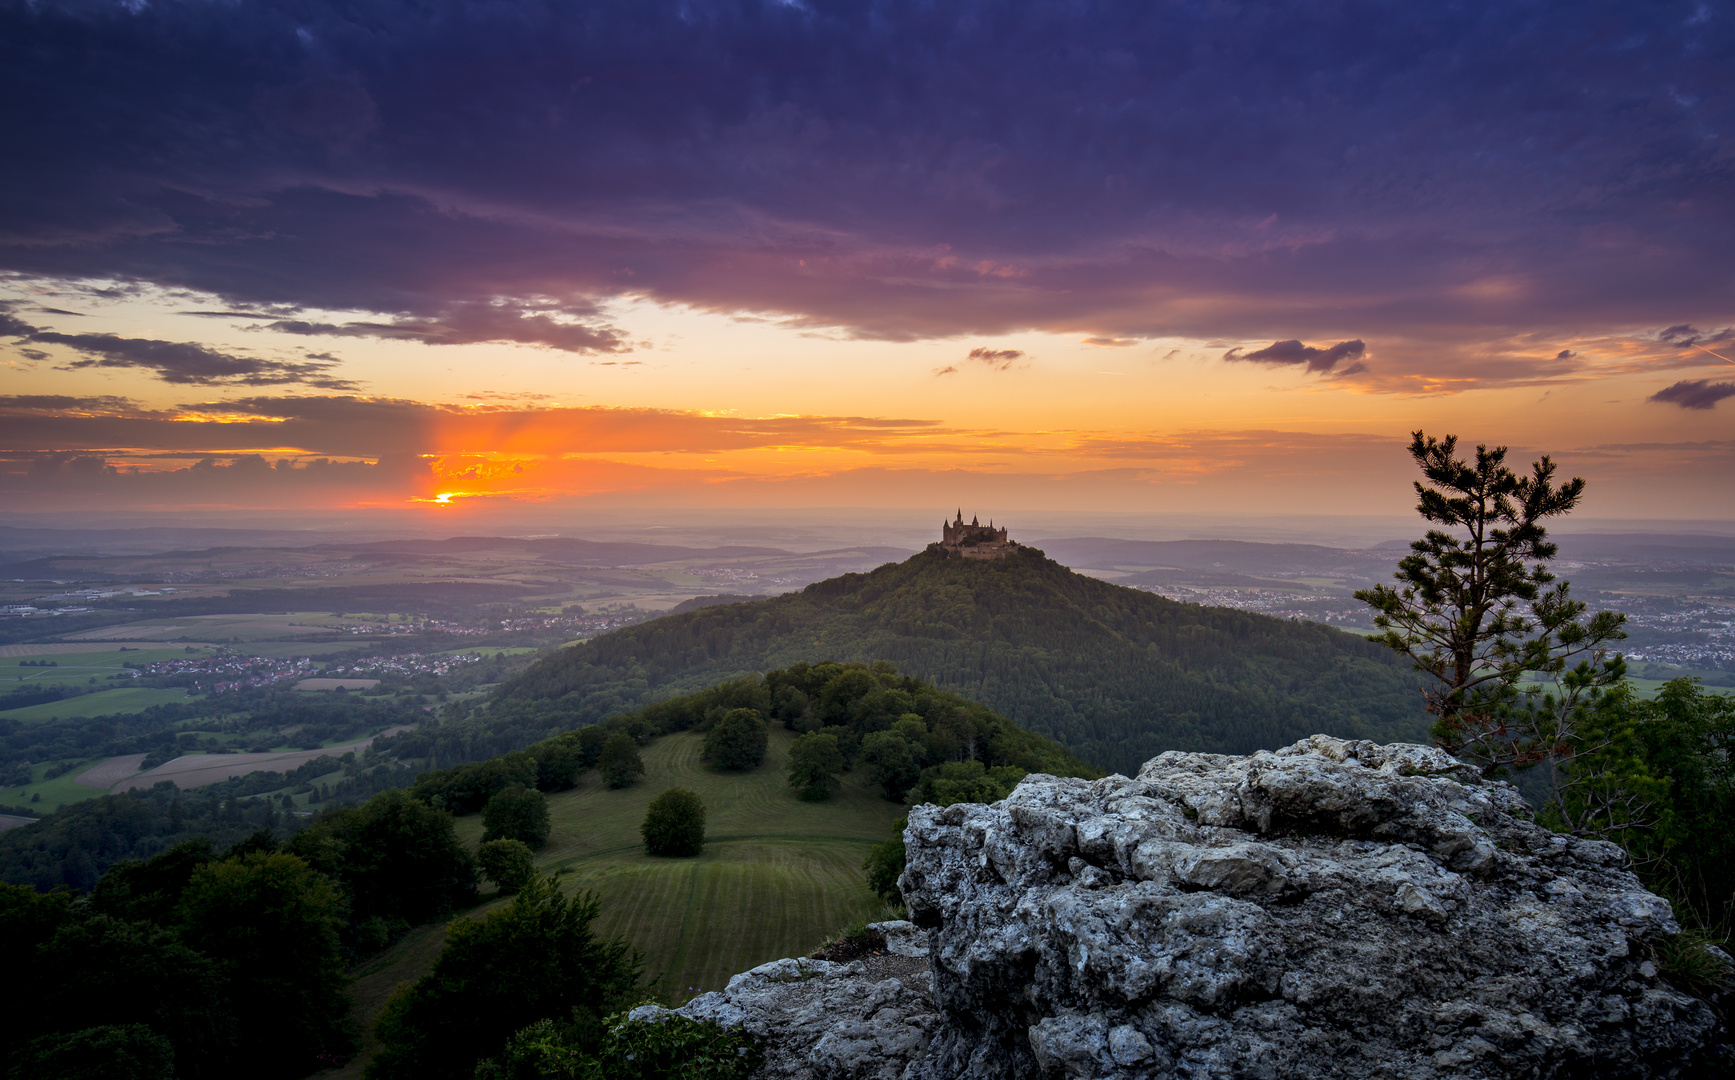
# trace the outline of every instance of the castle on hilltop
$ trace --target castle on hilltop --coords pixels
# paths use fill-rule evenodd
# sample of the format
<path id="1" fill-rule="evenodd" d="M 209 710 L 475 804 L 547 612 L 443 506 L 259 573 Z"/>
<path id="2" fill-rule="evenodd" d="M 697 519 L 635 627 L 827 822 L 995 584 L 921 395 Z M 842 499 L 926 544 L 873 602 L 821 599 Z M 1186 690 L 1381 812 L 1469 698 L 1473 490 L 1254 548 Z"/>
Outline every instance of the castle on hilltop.
<path id="1" fill-rule="evenodd" d="M 942 522 L 942 540 L 939 546 L 947 552 L 956 552 L 967 558 L 991 559 L 1003 557 L 1019 546 L 1009 540 L 1007 528 L 994 528 L 992 522 L 984 527 L 975 517 L 969 524 L 963 523 L 961 509 L 953 523 Z"/>

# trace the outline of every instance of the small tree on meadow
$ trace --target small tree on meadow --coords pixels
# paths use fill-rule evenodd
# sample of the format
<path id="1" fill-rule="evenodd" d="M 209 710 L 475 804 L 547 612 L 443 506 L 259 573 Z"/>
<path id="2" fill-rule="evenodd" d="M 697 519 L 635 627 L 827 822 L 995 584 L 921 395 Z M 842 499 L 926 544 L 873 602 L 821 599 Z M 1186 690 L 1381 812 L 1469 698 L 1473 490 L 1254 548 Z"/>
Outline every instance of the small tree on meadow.
<path id="1" fill-rule="evenodd" d="M 1438 526 L 1414 543 L 1396 572 L 1397 586 L 1380 585 L 1355 594 L 1375 609 L 1376 641 L 1406 656 L 1433 681 L 1424 692 L 1438 745 L 1491 771 L 1576 755 L 1578 724 L 1606 691 L 1624 678 L 1625 664 L 1608 644 L 1624 637 L 1624 615 L 1604 611 L 1584 620 L 1585 607 L 1547 567 L 1558 546 L 1548 541 L 1544 520 L 1570 513 L 1582 496 L 1586 482 L 1579 477 L 1556 486 L 1554 463 L 1545 455 L 1522 477 L 1505 465 L 1506 447 L 1477 446 L 1474 462 L 1456 457 L 1456 436 L 1435 440 L 1416 430 L 1410 450 L 1427 483 L 1415 482 L 1421 516 Z M 1535 680 L 1529 687 L 1519 687 L 1528 672 Z"/>
<path id="2" fill-rule="evenodd" d="M 840 786 L 837 776 L 845 767 L 836 736 L 819 733 L 808 733 L 797 738 L 791 747 L 788 783 L 796 789 L 797 797 L 805 801 L 827 801 Z"/>
<path id="3" fill-rule="evenodd" d="M 765 760 L 768 745 L 767 726 L 757 710 L 738 707 L 726 713 L 706 736 L 701 759 L 721 769 L 744 771 L 756 768 Z"/>
<path id="4" fill-rule="evenodd" d="M 685 789 L 671 788 L 660 795 L 651 803 L 641 829 L 647 853 L 653 856 L 695 856 L 701 853 L 704 845 L 706 810 L 698 794 Z"/>
<path id="5" fill-rule="evenodd" d="M 644 773 L 644 766 L 638 751 L 638 746 L 632 736 L 624 732 L 616 732 L 607 739 L 603 746 L 598 759 L 598 769 L 610 789 L 624 788 L 633 785 Z"/>
<path id="6" fill-rule="evenodd" d="M 483 842 L 478 853 L 478 862 L 484 875 L 495 883 L 501 893 L 516 893 L 523 889 L 536 875 L 532 850 L 520 840 L 507 838 Z"/>
<path id="7" fill-rule="evenodd" d="M 484 842 L 502 839 L 514 839 L 520 841 L 532 850 L 542 847 L 546 842 L 551 829 L 546 797 L 540 792 L 517 784 L 498 791 L 483 809 Z"/>

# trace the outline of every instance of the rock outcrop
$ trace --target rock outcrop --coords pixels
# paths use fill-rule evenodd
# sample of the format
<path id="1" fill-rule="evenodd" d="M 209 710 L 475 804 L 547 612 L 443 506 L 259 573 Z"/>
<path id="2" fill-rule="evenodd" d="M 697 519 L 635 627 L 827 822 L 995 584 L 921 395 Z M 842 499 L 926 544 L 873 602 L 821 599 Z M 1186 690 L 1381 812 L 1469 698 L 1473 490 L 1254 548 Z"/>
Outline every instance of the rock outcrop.
<path id="1" fill-rule="evenodd" d="M 923 1056 L 938 1021 L 927 983 L 927 967 L 915 928 L 906 923 L 875 924 L 899 949 L 893 955 L 845 963 L 808 959 L 781 959 L 734 976 L 724 991 L 703 994 L 674 1012 L 692 1019 L 714 1021 L 728 1027 L 742 1026 L 761 1040 L 764 1056 L 754 1077 L 768 1080 L 902 1080 L 913 1063 Z M 654 1022 L 667 1011 L 644 1005 L 629 1017 Z"/>
<path id="2" fill-rule="evenodd" d="M 1316 738 L 1248 758 L 1170 752 L 1148 762 L 1135 779 L 1028 778 L 1001 804 L 916 807 L 909 817 L 903 893 L 914 921 L 930 930 L 937 1031 L 908 1074 L 926 1080 L 1068 1077 L 1455 1078 L 1685 1075 L 1717 1027 L 1711 1008 L 1661 982 L 1649 950 L 1678 931 L 1667 903 L 1643 889 L 1614 845 L 1563 837 L 1533 823 L 1518 793 L 1435 749 Z M 811 1074 L 899 1076 L 905 1057 L 892 1071 Z"/>

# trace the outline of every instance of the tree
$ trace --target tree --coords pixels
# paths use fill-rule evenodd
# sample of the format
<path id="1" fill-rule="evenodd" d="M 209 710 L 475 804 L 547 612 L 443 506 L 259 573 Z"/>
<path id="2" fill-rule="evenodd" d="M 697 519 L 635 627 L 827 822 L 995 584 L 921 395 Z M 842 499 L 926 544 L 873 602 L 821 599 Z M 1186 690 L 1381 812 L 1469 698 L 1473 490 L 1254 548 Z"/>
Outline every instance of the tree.
<path id="1" fill-rule="evenodd" d="M 639 979 L 639 958 L 623 942 L 599 942 L 591 928 L 600 908 L 593 893 L 565 898 L 552 878 L 536 877 L 509 904 L 480 919 L 457 919 L 448 930 L 443 950 L 430 972 L 415 983 L 401 987 L 387 1004 L 375 1029 L 382 1047 L 366 1070 L 367 1080 L 470 1080 L 480 1060 L 499 1054 L 513 1033 L 544 1019 L 570 1023 L 576 1050 L 591 1052 L 605 1035 L 602 1017 L 630 1003 Z"/>
<path id="2" fill-rule="evenodd" d="M 661 794 L 651 803 L 641 829 L 647 853 L 653 856 L 695 856 L 701 853 L 704 844 L 706 810 L 698 795 L 686 789 L 671 788 Z"/>
<path id="3" fill-rule="evenodd" d="M 227 980 L 237 1035 L 237 1055 L 254 1075 L 291 1077 L 309 1072 L 319 1057 L 346 1053 L 354 1043 L 346 1022 L 350 1006 L 339 936 L 346 923 L 344 898 L 333 882 L 291 854 L 252 854 L 241 858 L 205 863 L 195 870 L 181 896 L 179 930 L 184 943 L 214 960 Z"/>
<path id="4" fill-rule="evenodd" d="M 125 922 L 99 913 L 76 916 L 36 950 L 27 970 L 33 972 L 33 994 L 13 1008 L 11 1018 L 22 1032 L 33 1034 L 89 1028 L 119 1028 L 141 1024 L 170 1045 L 175 1075 L 188 1080 L 232 1075 L 234 1030 L 222 975 L 214 961 L 186 946 L 174 932 L 142 922 Z"/>
<path id="5" fill-rule="evenodd" d="M 821 733 L 808 733 L 798 737 L 791 746 L 788 779 L 790 786 L 796 788 L 797 797 L 805 801 L 825 801 L 841 786 L 836 776 L 843 771 L 843 758 L 835 736 Z"/>
<path id="6" fill-rule="evenodd" d="M 624 732 L 616 732 L 605 741 L 599 755 L 598 768 L 609 787 L 615 789 L 628 787 L 637 782 L 644 772 L 644 766 L 638 752 L 638 745 L 632 737 Z"/>
<path id="7" fill-rule="evenodd" d="M 483 840 L 518 839 L 534 851 L 546 843 L 551 828 L 546 797 L 540 792 L 517 784 L 499 791 L 489 800 L 483 812 L 484 827 Z"/>
<path id="8" fill-rule="evenodd" d="M 520 840 L 507 838 L 487 841 L 480 846 L 478 861 L 483 874 L 495 883 L 501 893 L 515 893 L 521 891 L 536 875 L 532 850 Z"/>
<path id="9" fill-rule="evenodd" d="M 361 807 L 326 812 L 288 842 L 288 850 L 340 883 L 348 894 L 350 922 L 357 927 L 375 918 L 403 929 L 439 918 L 476 901 L 476 862 L 457 837 L 451 815 L 396 789 L 377 794 Z"/>
<path id="10" fill-rule="evenodd" d="M 1571 598 L 1567 582 L 1557 582 L 1546 564 L 1557 554 L 1542 522 L 1571 512 L 1585 491 L 1581 477 L 1556 485 L 1554 463 L 1546 455 L 1533 464 L 1530 475 L 1521 477 L 1504 463 L 1508 448 L 1477 446 L 1474 463 L 1456 457 L 1456 436 L 1436 440 L 1417 430 L 1409 449 L 1427 482 L 1415 482 L 1421 516 L 1435 524 L 1399 564 L 1396 587 L 1382 585 L 1355 593 L 1373 608 L 1380 633 L 1369 638 L 1406 656 L 1433 680 L 1424 693 L 1439 746 L 1493 770 L 1533 764 L 1559 752 L 1564 729 L 1624 676 L 1624 663 L 1608 652 L 1608 643 L 1624 637 L 1622 614 L 1604 611 L 1584 620 L 1585 605 Z M 1540 680 L 1521 690 L 1527 672 Z"/>
<path id="11" fill-rule="evenodd" d="M 702 760 L 723 769 L 744 771 L 757 768 L 765 759 L 768 744 L 767 727 L 758 710 L 738 708 L 727 712 L 707 734 L 702 753 Z"/>
<path id="12" fill-rule="evenodd" d="M 862 742 L 861 757 L 868 763 L 870 779 L 881 785 L 886 799 L 894 801 L 902 801 L 906 793 L 920 778 L 922 770 L 922 749 L 912 743 L 903 735 L 894 730 L 876 732 L 867 736 Z"/>

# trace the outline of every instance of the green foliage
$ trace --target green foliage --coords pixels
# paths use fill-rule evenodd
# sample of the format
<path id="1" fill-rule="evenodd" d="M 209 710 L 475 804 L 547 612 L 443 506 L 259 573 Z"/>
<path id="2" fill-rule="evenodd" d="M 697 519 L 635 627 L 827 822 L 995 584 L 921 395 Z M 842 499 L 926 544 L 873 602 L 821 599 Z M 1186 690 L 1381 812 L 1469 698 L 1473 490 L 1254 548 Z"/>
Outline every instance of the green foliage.
<path id="1" fill-rule="evenodd" d="M 653 1021 L 632 1021 L 619 1014 L 607 1019 L 607 1032 L 593 1054 L 575 1045 L 561 1025 L 545 1020 L 514 1034 L 499 1057 L 480 1063 L 474 1080 L 744 1080 L 758 1063 L 761 1053 L 756 1039 L 743 1029 L 726 1029 L 716 1023 L 695 1021 L 672 1014 Z"/>
<path id="2" fill-rule="evenodd" d="M 122 795 L 106 795 L 70 805 L 30 825 L 0 833 L 0 879 L 47 890 L 62 886 L 84 891 L 95 889 L 103 873 L 120 861 L 146 859 L 180 842 L 202 837 L 219 846 L 234 843 L 262 828 L 280 829 L 285 817 L 265 800 L 242 800 L 215 789 L 179 790 L 167 782 L 149 790 L 135 790 Z"/>
<path id="3" fill-rule="evenodd" d="M 468 1080 L 479 1061 L 499 1053 L 511 1035 L 540 1020 L 567 1019 L 573 1048 L 588 1054 L 602 1042 L 603 1017 L 628 1003 L 639 979 L 638 960 L 623 942 L 600 943 L 590 929 L 599 909 L 591 893 L 565 898 L 552 879 L 537 877 L 510 904 L 479 919 L 459 919 L 450 926 L 443 951 L 428 975 L 394 994 L 375 1027 L 382 1048 L 367 1068 L 367 1080 Z"/>
<path id="4" fill-rule="evenodd" d="M 528 787 L 535 786 L 538 778 L 538 761 L 526 751 L 516 751 L 449 769 L 432 770 L 419 776 L 411 792 L 417 799 L 460 815 L 473 813 L 481 809 L 499 792 L 511 786 Z"/>
<path id="5" fill-rule="evenodd" d="M 767 746 L 766 724 L 757 709 L 737 708 L 727 712 L 706 735 L 702 757 L 704 761 L 722 769 L 744 771 L 759 767 L 764 762 Z"/>
<path id="6" fill-rule="evenodd" d="M 1604 611 L 1584 621 L 1585 604 L 1571 598 L 1568 583 L 1556 581 L 1547 564 L 1556 554 L 1542 521 L 1569 513 L 1581 498 L 1586 483 L 1580 477 L 1555 486 L 1555 465 L 1546 455 L 1533 464 L 1530 476 L 1520 476 L 1505 464 L 1506 447 L 1477 446 L 1474 463 L 1456 457 L 1456 436 L 1437 440 L 1415 431 L 1410 451 L 1428 483 L 1415 482 L 1420 515 L 1443 528 L 1430 529 L 1398 566 L 1398 587 L 1382 585 L 1355 594 L 1373 608 L 1380 633 L 1370 638 L 1404 656 L 1434 681 L 1426 692 L 1438 744 L 1489 769 L 1533 763 L 1552 753 L 1558 736 L 1595 697 L 1624 677 L 1624 666 L 1607 656 L 1607 643 L 1624 637 L 1624 615 Z M 1527 673 L 1560 683 L 1557 693 L 1521 695 L 1518 686 Z"/>
<path id="7" fill-rule="evenodd" d="M 863 865 L 866 872 L 869 888 L 889 905 L 902 905 L 903 901 L 898 884 L 898 880 L 906 866 L 906 850 L 903 834 L 907 819 L 899 819 L 894 825 L 894 838 L 872 847 Z"/>
<path id="8" fill-rule="evenodd" d="M 840 725 L 862 733 L 888 728 L 903 712 L 918 712 L 933 726 L 926 707 L 900 708 L 893 690 L 874 696 L 868 672 L 826 694 L 824 685 L 805 678 L 746 680 L 753 672 L 800 668 L 828 655 L 847 661 L 888 661 L 903 671 L 979 701 L 982 712 L 997 710 L 1092 761 L 1127 773 L 1168 748 L 1239 754 L 1279 746 L 1321 731 L 1354 738 L 1417 740 L 1426 733 L 1412 674 L 1383 648 L 1328 627 L 1176 602 L 1073 573 L 1030 547 L 1001 560 L 962 560 L 935 549 L 866 574 L 846 574 L 775 599 L 707 608 L 630 627 L 560 651 L 503 688 L 489 710 L 490 722 L 576 726 L 638 708 L 660 723 L 652 697 L 713 686 L 726 701 L 684 704 L 676 730 L 697 725 L 713 704 L 755 709 L 802 731 Z M 1047 772 L 1039 765 L 991 759 L 975 750 L 962 755 Z"/>
<path id="9" fill-rule="evenodd" d="M 167 926 L 174 921 L 182 893 L 196 869 L 216 857 L 209 838 L 200 837 L 184 841 L 145 861 L 130 860 L 118 863 L 103 876 L 90 896 L 90 905 L 95 911 L 124 920 L 141 920 Z"/>
<path id="10" fill-rule="evenodd" d="M 641 830 L 647 854 L 654 856 L 696 856 L 702 852 L 705 839 L 705 808 L 698 794 L 685 789 L 671 788 L 660 795 L 649 805 Z"/>
<path id="11" fill-rule="evenodd" d="M 518 893 L 536 876 L 533 851 L 518 839 L 497 839 L 485 842 L 479 847 L 478 862 L 483 874 L 494 882 L 501 893 Z"/>
<path id="12" fill-rule="evenodd" d="M 540 792 L 514 784 L 498 792 L 489 801 L 483 811 L 484 831 L 482 840 L 513 839 L 521 841 L 533 850 L 539 849 L 546 843 L 550 830 L 550 824 L 546 797 Z"/>
<path id="13" fill-rule="evenodd" d="M 185 946 L 173 932 L 147 924 L 122 921 L 70 903 L 68 894 L 39 894 L 28 888 L 0 884 L 0 969 L 29 980 L 28 990 L 9 997 L 7 1023 L 0 1026 L 0 1060 L 29 1063 L 13 1075 L 88 1075 L 82 1062 L 104 1062 L 125 1076 L 125 1046 L 163 1044 L 176 1074 L 186 1080 L 222 1076 L 235 1040 L 222 976 L 213 961 Z M 120 1038 L 112 1030 L 93 1035 L 88 1029 L 137 1028 L 150 1033 L 150 1039 Z"/>
<path id="14" fill-rule="evenodd" d="M 174 1050 L 167 1040 L 142 1024 L 91 1027 L 37 1038 L 27 1046 L 7 1075 L 12 1080 L 174 1080 L 176 1074 Z"/>
<path id="15" fill-rule="evenodd" d="M 1705 692 L 1696 680 L 1680 679 L 1666 683 L 1652 700 L 1643 700 L 1625 686 L 1609 694 L 1573 733 L 1575 751 L 1567 760 L 1546 763 L 1550 799 L 1543 820 L 1563 830 L 1613 841 L 1627 851 L 1646 886 L 1671 899 L 1683 921 L 1725 939 L 1735 930 L 1735 834 L 1728 826 L 1735 818 L 1735 769 L 1729 758 L 1735 743 L 1735 698 Z"/>
<path id="16" fill-rule="evenodd" d="M 644 774 L 644 766 L 638 752 L 638 744 L 632 736 L 624 731 L 617 731 L 604 742 L 598 760 L 599 771 L 610 788 L 622 788 L 631 786 Z"/>
<path id="17" fill-rule="evenodd" d="M 181 897 L 179 930 L 184 943 L 214 960 L 226 980 L 238 1037 L 237 1056 L 253 1063 L 250 1071 L 261 1076 L 297 1076 L 308 1071 L 314 1059 L 346 1052 L 354 1043 L 346 1022 L 349 1006 L 339 937 L 346 923 L 344 898 L 332 882 L 293 854 L 256 854 L 204 864 L 194 871 Z"/>
<path id="18" fill-rule="evenodd" d="M 932 803 L 943 806 L 959 803 L 993 803 L 1005 798 L 1027 773 L 1016 766 L 1001 766 L 986 770 L 979 761 L 947 762 L 922 770 L 919 782 L 909 792 L 909 801 L 913 803 Z"/>
<path id="19" fill-rule="evenodd" d="M 408 927 L 434 920 L 475 902 L 476 863 L 456 836 L 451 816 L 401 791 L 386 791 L 359 807 L 327 812 L 291 839 L 286 848 L 338 882 L 348 897 L 350 922 L 359 926 L 372 919 Z"/>
<path id="20" fill-rule="evenodd" d="M 861 757 L 869 766 L 871 779 L 881 786 L 887 800 L 902 801 L 905 794 L 920 776 L 924 750 L 897 730 L 873 732 L 862 741 Z"/>
<path id="21" fill-rule="evenodd" d="M 834 735 L 811 732 L 797 738 L 791 748 L 788 781 L 803 801 L 823 801 L 829 799 L 838 788 L 837 774 L 843 772 L 843 758 Z"/>

